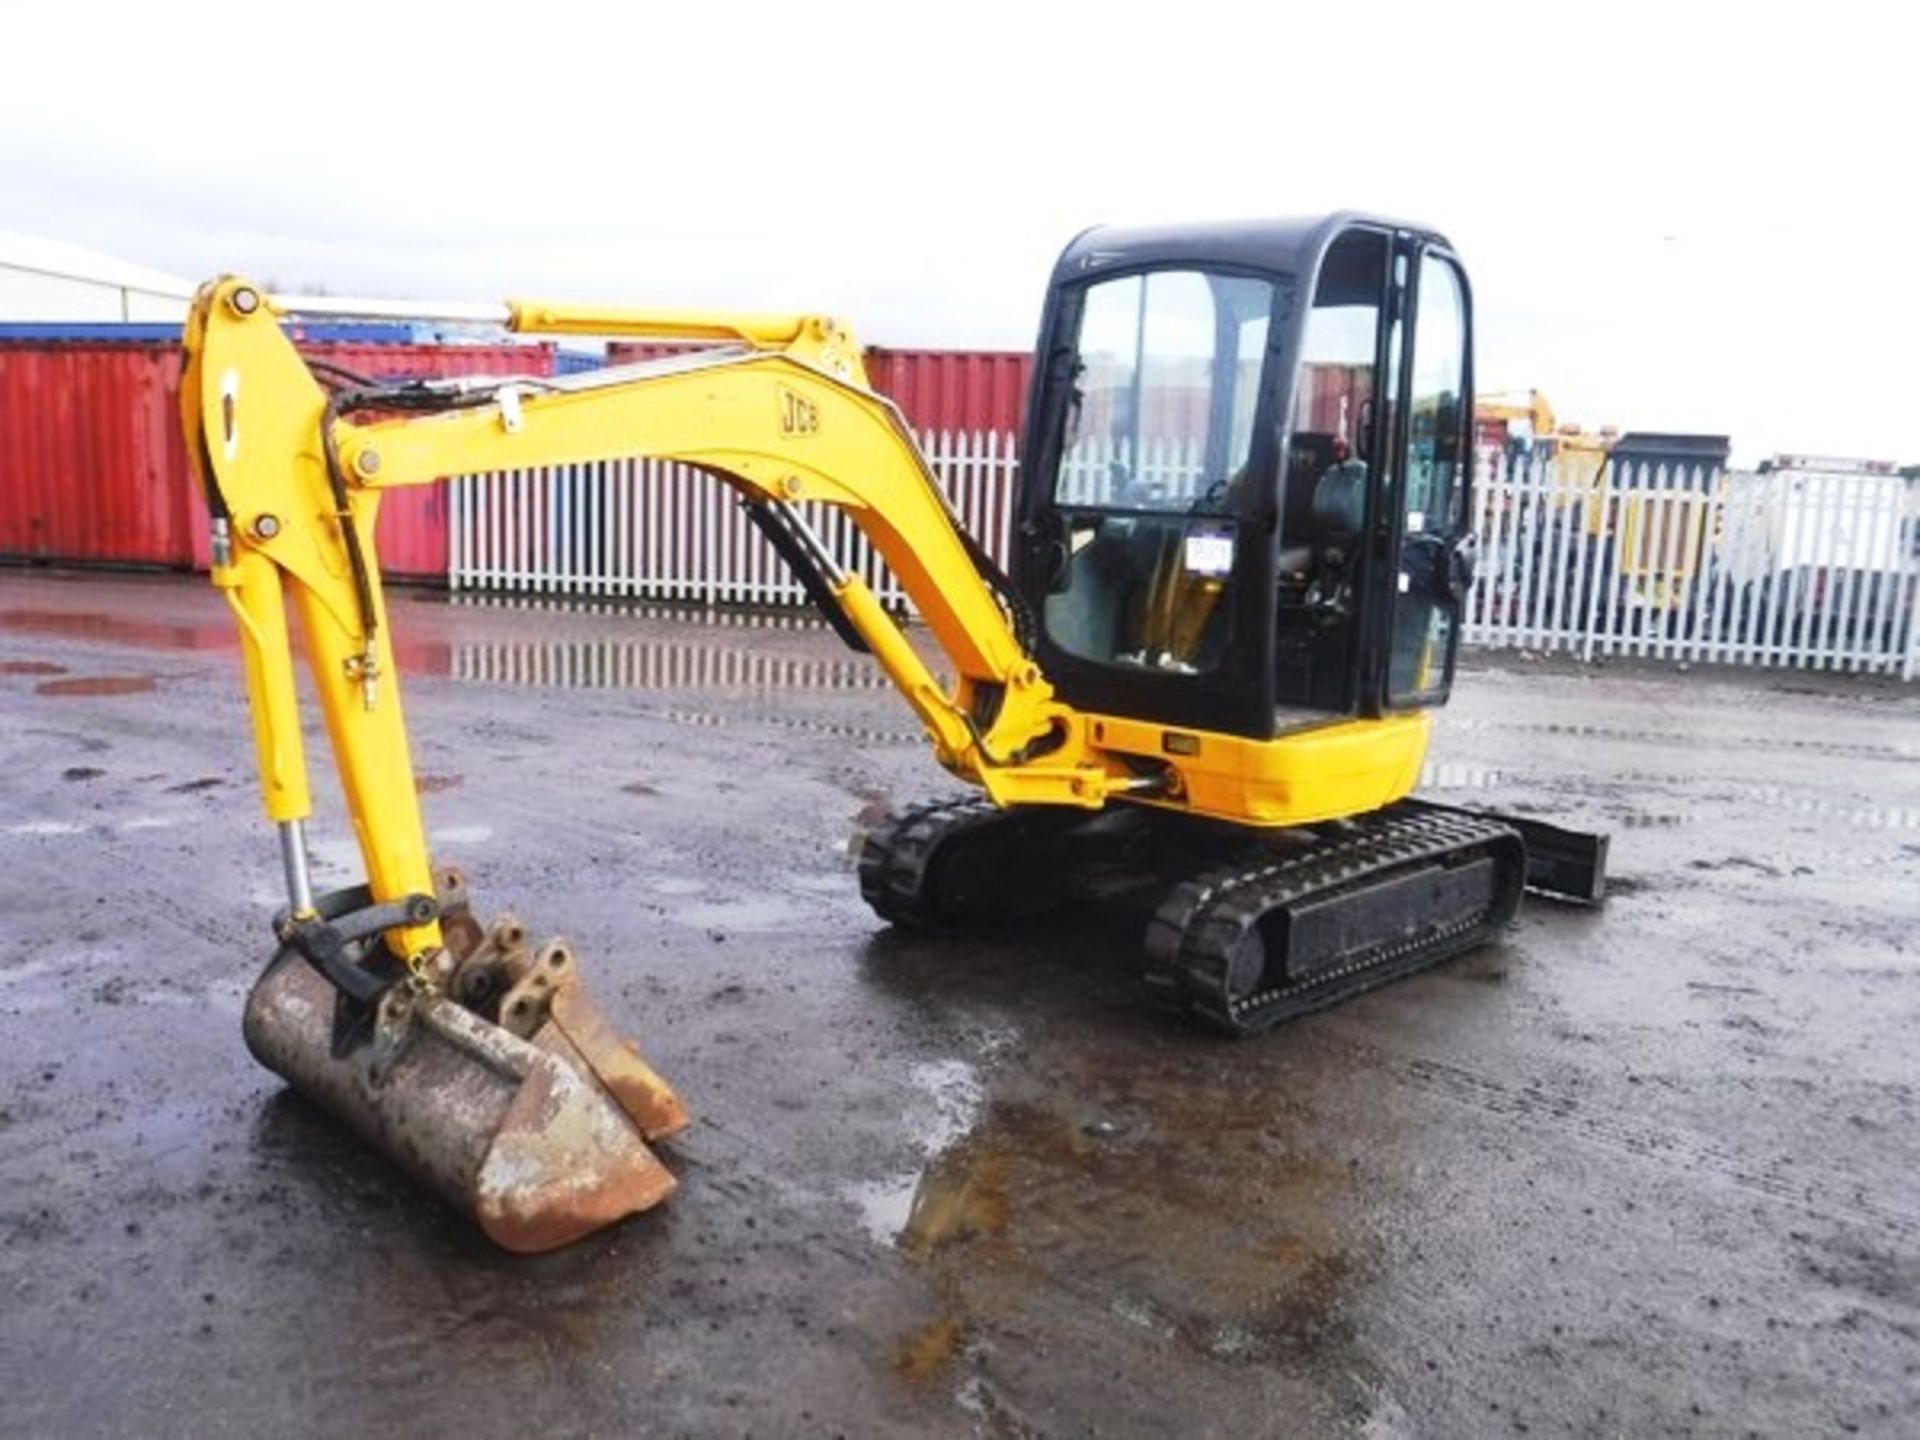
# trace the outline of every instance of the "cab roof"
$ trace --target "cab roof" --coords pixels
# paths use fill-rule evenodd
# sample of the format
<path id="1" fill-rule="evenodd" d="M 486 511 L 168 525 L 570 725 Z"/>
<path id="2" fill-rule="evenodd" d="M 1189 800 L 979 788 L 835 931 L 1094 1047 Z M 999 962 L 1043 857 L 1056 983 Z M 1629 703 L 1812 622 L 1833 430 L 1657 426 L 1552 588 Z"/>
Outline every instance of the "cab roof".
<path id="1" fill-rule="evenodd" d="M 1356 227 L 1409 233 L 1451 249 L 1445 237 L 1430 227 L 1360 212 L 1342 211 L 1323 216 L 1138 227 L 1097 226 L 1081 233 L 1064 249 L 1054 269 L 1053 283 L 1070 283 L 1107 270 L 1121 270 L 1168 262 L 1255 268 L 1299 275 L 1313 272 L 1329 244 L 1343 231 Z"/>

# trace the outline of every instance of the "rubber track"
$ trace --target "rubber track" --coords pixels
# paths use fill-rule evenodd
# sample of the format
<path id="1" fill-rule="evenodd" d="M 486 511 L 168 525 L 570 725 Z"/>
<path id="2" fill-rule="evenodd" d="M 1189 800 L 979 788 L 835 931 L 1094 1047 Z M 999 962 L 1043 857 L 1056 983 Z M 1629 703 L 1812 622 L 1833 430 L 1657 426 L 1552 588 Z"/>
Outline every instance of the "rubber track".
<path id="1" fill-rule="evenodd" d="M 932 861 L 940 847 L 956 835 L 1016 819 L 1014 813 L 1001 810 L 984 797 L 962 797 L 913 808 L 876 826 L 865 838 L 857 864 L 862 896 L 883 920 L 924 930 L 954 923 L 957 917 L 945 916 L 926 893 Z"/>
<path id="2" fill-rule="evenodd" d="M 1524 873 L 1524 850 L 1516 833 L 1494 821 L 1460 814 L 1389 811 L 1305 852 L 1258 865 L 1216 871 L 1179 885 L 1157 912 L 1146 934 L 1147 983 L 1160 999 L 1231 1035 L 1248 1035 L 1430 965 L 1492 937 L 1513 916 Z M 1355 887 L 1392 871 L 1437 860 L 1465 860 L 1486 853 L 1503 860 L 1493 902 L 1432 930 L 1371 949 L 1344 966 L 1235 998 L 1227 986 L 1231 957 L 1241 939 L 1273 911 L 1327 893 Z"/>

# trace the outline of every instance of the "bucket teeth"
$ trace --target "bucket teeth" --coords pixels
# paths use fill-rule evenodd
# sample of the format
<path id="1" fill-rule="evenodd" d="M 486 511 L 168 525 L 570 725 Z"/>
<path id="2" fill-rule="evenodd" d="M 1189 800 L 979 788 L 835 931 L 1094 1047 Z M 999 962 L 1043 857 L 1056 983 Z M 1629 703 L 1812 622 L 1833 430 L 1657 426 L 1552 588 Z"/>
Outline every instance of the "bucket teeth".
<path id="1" fill-rule="evenodd" d="M 689 1120 L 679 1099 L 587 996 L 570 952 L 557 942 L 530 959 L 517 923 L 508 918 L 484 932 L 470 922 L 447 930 L 452 946 L 464 946 L 443 992 L 419 997 L 397 987 L 382 997 L 368 1042 L 335 1053 L 336 1007 L 344 1003 L 322 975 L 291 951 L 276 958 L 256 983 L 245 1006 L 245 1036 L 254 1057 L 476 1222 L 497 1244 L 514 1251 L 548 1251 L 662 1202 L 677 1184 L 645 1142 L 683 1130 Z"/>

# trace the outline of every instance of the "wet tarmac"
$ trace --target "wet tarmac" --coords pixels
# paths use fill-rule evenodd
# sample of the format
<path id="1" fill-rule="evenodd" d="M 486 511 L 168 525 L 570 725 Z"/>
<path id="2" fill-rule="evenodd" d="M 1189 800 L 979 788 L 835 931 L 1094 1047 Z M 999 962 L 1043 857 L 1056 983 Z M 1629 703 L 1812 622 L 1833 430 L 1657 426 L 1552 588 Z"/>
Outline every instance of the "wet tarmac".
<path id="1" fill-rule="evenodd" d="M 1428 779 L 1433 796 L 1613 829 L 1615 894 L 1601 913 L 1531 903 L 1505 942 L 1248 1043 L 1226 1043 L 1155 1013 L 1137 989 L 1132 919 L 1085 908 L 999 935 L 937 942 L 884 930 L 859 901 L 846 846 L 862 816 L 948 790 L 901 704 L 822 630 L 659 611 L 524 609 L 395 597 L 423 802 L 437 854 L 469 869 L 482 910 L 514 909 L 536 934 L 569 934 L 605 1006 L 687 1096 L 697 1124 L 665 1153 L 684 1184 L 667 1208 L 550 1257 L 509 1259 L 252 1065 L 237 1024 L 280 886 L 277 851 L 257 805 L 236 651 L 219 600 L 198 581 L 0 572 L 0 1433 L 11 1435 L 524 1434 L 1069 1436 L 1917 1434 L 1920 1410 L 1920 688 L 1848 677 L 1471 660 L 1438 732 Z M 359 878 L 337 801 L 313 825 L 323 883 Z"/>

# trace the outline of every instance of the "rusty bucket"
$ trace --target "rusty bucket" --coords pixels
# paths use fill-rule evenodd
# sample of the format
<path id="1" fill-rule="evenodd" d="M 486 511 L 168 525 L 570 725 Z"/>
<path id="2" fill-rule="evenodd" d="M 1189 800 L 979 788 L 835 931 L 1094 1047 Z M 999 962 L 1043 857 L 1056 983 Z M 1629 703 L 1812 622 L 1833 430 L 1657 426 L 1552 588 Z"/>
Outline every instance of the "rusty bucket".
<path id="1" fill-rule="evenodd" d="M 471 918 L 456 876 L 443 891 L 444 985 L 424 995 L 401 983 L 384 992 L 344 1045 L 338 1008 L 347 1003 L 321 974 L 292 950 L 278 955 L 254 985 L 245 1007 L 244 1036 L 254 1056 L 312 1102 L 344 1122 L 512 1252 L 554 1249 L 668 1198 L 677 1183 L 646 1142 L 680 1131 L 689 1122 L 677 1097 L 605 1018 L 580 984 L 571 952 L 557 942 L 529 955 L 520 925 L 506 916 L 484 932 Z"/>

